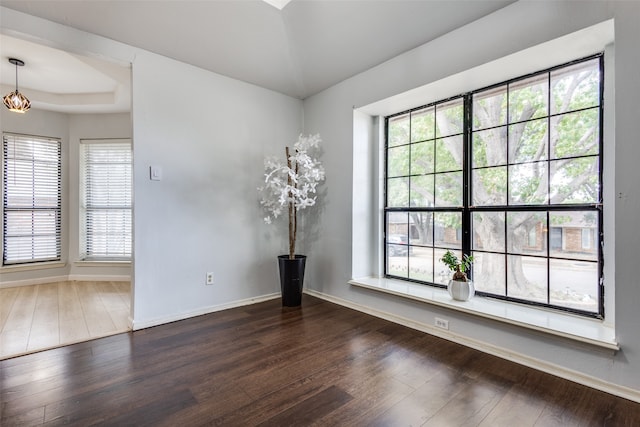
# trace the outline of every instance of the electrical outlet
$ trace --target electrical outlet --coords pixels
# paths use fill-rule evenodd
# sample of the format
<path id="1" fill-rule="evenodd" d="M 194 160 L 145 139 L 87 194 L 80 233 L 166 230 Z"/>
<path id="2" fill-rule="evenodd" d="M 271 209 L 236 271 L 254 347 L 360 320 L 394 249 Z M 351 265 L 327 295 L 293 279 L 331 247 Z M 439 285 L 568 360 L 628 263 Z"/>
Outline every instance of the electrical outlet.
<path id="1" fill-rule="evenodd" d="M 213 285 L 213 272 L 207 272 L 206 275 L 206 285 Z"/>
<path id="2" fill-rule="evenodd" d="M 439 328 L 441 328 L 447 330 L 449 329 L 449 321 L 441 318 L 436 317 L 435 320 L 435 326 Z"/>

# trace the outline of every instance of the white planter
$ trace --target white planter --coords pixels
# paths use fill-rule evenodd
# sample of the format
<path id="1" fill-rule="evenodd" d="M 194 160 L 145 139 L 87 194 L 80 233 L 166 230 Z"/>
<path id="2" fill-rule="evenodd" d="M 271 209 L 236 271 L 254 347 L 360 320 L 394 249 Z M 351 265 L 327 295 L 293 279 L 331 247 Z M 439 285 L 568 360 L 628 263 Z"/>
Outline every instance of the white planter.
<path id="1" fill-rule="evenodd" d="M 449 293 L 454 300 L 462 301 L 466 301 L 470 300 L 473 296 L 475 292 L 474 286 L 472 281 L 464 281 L 450 280 L 447 288 Z"/>

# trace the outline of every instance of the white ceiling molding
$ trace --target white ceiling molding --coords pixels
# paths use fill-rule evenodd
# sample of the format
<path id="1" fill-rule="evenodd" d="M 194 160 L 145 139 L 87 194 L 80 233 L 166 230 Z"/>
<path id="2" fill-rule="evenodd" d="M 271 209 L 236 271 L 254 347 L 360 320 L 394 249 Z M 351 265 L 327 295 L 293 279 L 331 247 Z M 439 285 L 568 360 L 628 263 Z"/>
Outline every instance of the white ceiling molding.
<path id="1" fill-rule="evenodd" d="M 9 92 L 15 88 L 15 68 L 6 58 L 13 57 L 23 60 L 25 64 L 19 71 L 19 88 L 30 99 L 33 108 L 70 113 L 101 112 L 126 112 L 130 110 L 131 99 L 130 68 L 113 63 L 70 53 L 17 38 L 0 34 L 0 44 L 2 51 L 2 61 L 0 65 L 0 79 L 2 94 Z"/>

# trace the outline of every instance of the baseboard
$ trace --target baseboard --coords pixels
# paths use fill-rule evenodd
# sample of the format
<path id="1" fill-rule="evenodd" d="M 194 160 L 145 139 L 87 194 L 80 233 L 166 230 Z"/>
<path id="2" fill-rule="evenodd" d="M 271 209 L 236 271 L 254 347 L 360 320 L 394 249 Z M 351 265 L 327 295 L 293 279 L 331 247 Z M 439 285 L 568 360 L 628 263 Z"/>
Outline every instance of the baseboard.
<path id="1" fill-rule="evenodd" d="M 561 378 L 640 403 L 640 391 L 627 387 L 611 383 L 595 377 L 535 358 L 458 334 L 387 312 L 375 309 L 327 294 L 310 289 L 304 289 L 304 292 L 315 297 L 380 318 L 417 330 L 493 355 Z"/>
<path id="2" fill-rule="evenodd" d="M 131 277 L 128 275 L 61 275 L 59 276 L 51 276 L 47 277 L 9 281 L 0 283 L 0 289 L 6 288 L 37 285 L 56 282 L 71 281 L 131 281 Z"/>
<path id="3" fill-rule="evenodd" d="M 63 275 L 59 276 L 51 276 L 42 278 L 38 278 L 18 280 L 11 281 L 5 282 L 0 283 L 0 288 L 7 288 L 16 287 L 29 286 L 50 283 L 57 282 L 68 281 L 68 275 Z"/>
<path id="4" fill-rule="evenodd" d="M 134 331 L 186 319 L 215 312 L 239 307 L 258 303 L 278 298 L 282 295 L 278 293 L 271 294 L 239 300 L 217 305 L 205 307 L 198 309 L 169 316 L 165 316 L 142 321 L 137 321 L 130 319 L 130 326 Z"/>
<path id="5" fill-rule="evenodd" d="M 131 281 L 130 275 L 80 275 L 74 274 L 68 276 L 68 281 Z"/>

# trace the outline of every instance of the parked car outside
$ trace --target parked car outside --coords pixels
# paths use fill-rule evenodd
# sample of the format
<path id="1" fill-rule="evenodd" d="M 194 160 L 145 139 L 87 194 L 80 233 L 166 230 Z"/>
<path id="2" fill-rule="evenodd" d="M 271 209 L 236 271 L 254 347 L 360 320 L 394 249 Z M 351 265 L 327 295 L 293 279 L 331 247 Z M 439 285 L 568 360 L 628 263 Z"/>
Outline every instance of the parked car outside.
<path id="1" fill-rule="evenodd" d="M 405 256 L 410 253 L 411 253 L 411 249 L 408 245 L 408 236 L 399 234 L 391 234 L 387 236 L 387 252 L 388 256 Z"/>

